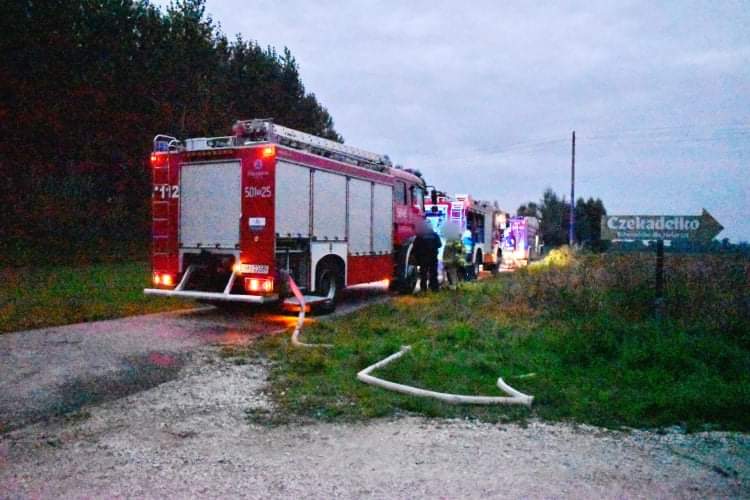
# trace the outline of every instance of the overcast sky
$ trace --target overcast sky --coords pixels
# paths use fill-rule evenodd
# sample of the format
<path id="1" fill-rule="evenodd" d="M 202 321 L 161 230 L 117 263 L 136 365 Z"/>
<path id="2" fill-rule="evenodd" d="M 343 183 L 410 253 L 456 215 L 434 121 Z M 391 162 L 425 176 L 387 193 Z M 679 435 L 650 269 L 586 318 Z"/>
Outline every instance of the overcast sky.
<path id="1" fill-rule="evenodd" d="M 538 200 L 546 186 L 569 197 L 570 133 L 576 129 L 576 196 L 601 197 L 610 214 L 699 214 L 705 206 L 726 228 L 719 237 L 750 240 L 750 5 L 749 1 L 597 2 L 391 1 L 290 1 L 208 0 L 207 10 L 229 36 L 239 33 L 264 45 L 288 46 L 298 61 L 307 91 L 314 92 L 334 117 L 336 128 L 351 145 L 390 155 L 395 162 L 422 170 L 428 182 L 452 193 L 468 192 L 480 199 L 498 200 L 502 208 L 513 212 L 523 201 Z"/>

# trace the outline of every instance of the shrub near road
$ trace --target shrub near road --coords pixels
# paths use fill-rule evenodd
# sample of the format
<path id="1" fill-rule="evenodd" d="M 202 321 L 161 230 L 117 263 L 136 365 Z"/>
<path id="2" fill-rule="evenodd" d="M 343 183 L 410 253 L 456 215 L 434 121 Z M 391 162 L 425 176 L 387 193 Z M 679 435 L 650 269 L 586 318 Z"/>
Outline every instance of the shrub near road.
<path id="1" fill-rule="evenodd" d="M 747 291 L 748 260 L 699 256 L 668 258 L 667 319 L 659 323 L 651 318 L 653 256 L 575 256 L 559 251 L 545 261 L 517 273 L 467 285 L 458 293 L 447 292 L 417 297 L 401 297 L 334 321 L 317 323 L 305 330 L 308 341 L 334 342 L 333 350 L 303 350 L 291 348 L 286 339 L 267 339 L 265 346 L 277 362 L 272 372 L 272 390 L 282 412 L 323 419 L 375 417 L 410 411 L 433 416 L 469 416 L 491 421 L 537 416 L 544 419 L 573 421 L 613 427 L 623 426 L 644 427 L 683 425 L 694 430 L 708 426 L 750 431 L 750 326 Z M 501 395 L 494 384 L 498 375 L 523 392 L 536 396 L 533 408 L 453 406 L 426 399 L 407 397 L 359 383 L 355 372 L 397 351 L 402 344 L 413 344 L 414 351 L 376 374 L 386 379 L 440 391 L 469 394 Z"/>

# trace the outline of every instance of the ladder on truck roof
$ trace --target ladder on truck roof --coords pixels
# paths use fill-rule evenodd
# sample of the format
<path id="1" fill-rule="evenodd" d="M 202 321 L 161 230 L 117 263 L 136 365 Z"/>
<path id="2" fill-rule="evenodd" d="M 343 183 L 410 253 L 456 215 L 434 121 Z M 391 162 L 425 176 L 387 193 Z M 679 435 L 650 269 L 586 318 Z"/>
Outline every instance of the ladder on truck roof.
<path id="1" fill-rule="evenodd" d="M 451 201 L 450 204 L 449 220 L 463 227 L 464 217 L 464 202 L 460 200 L 458 201 Z"/>
<path id="2" fill-rule="evenodd" d="M 379 171 L 386 171 L 392 164 L 388 156 L 378 154 L 282 126 L 274 123 L 269 119 L 238 120 L 232 129 L 239 138 L 247 138 L 251 142 L 270 142 L 296 149 L 306 150 L 317 155 Z"/>

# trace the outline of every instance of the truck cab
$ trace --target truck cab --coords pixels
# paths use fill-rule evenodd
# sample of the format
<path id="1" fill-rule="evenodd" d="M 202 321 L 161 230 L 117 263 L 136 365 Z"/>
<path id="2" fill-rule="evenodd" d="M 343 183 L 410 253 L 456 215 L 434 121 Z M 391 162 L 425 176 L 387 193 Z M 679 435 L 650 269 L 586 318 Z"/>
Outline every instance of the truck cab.
<path id="1" fill-rule="evenodd" d="M 394 178 L 394 192 L 393 196 L 394 206 L 394 244 L 401 246 L 406 245 L 415 235 L 417 225 L 424 219 L 425 211 L 425 183 L 418 171 L 398 169 L 392 171 Z"/>

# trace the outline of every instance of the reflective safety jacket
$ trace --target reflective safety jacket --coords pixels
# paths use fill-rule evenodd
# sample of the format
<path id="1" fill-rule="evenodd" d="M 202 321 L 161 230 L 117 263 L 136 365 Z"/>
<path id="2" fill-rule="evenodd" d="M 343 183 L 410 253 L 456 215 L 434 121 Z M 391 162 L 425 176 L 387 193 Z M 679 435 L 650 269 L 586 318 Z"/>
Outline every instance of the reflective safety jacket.
<path id="1" fill-rule="evenodd" d="M 463 267 L 467 264 L 465 256 L 464 247 L 463 243 L 459 240 L 450 240 L 446 242 L 443 254 L 443 262 L 445 266 Z"/>

